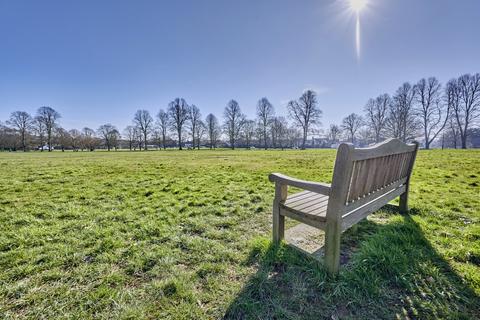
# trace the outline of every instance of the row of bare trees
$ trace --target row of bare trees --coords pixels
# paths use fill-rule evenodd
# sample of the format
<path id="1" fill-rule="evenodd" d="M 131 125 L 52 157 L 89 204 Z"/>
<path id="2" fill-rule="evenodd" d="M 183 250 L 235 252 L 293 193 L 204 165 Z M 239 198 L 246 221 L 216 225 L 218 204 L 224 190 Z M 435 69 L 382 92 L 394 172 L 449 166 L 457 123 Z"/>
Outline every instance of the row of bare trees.
<path id="1" fill-rule="evenodd" d="M 467 143 L 472 127 L 477 125 L 480 117 L 480 74 L 466 74 L 450 80 L 443 87 L 437 78 L 433 77 L 421 79 L 413 85 L 407 82 L 401 85 L 392 96 L 388 94 L 382 94 L 375 98 L 369 99 L 364 108 L 364 115 L 353 113 L 344 118 L 340 126 L 332 125 L 327 135 L 335 141 L 343 136 L 353 143 L 363 142 L 363 144 L 380 141 L 388 137 L 393 137 L 405 141 L 416 139 L 423 140 L 425 149 L 429 149 L 434 141 L 440 137 L 444 142 L 445 135 L 453 137 L 455 149 L 458 141 L 463 149 L 467 148 Z"/>
<path id="2" fill-rule="evenodd" d="M 122 133 L 113 125 L 109 123 L 102 125 L 96 130 L 87 127 L 80 130 L 74 129 L 67 131 L 59 125 L 60 114 L 51 107 L 40 107 L 34 117 L 24 111 L 15 111 L 4 125 L 0 124 L 0 149 L 22 150 L 35 149 L 51 151 L 54 146 L 61 149 L 86 150 L 92 151 L 101 146 L 107 150 L 116 149 L 122 144 L 132 150 L 140 149 L 147 150 L 149 146 L 164 148 L 175 146 L 182 150 L 186 145 L 190 148 L 199 148 L 202 144 L 215 149 L 220 143 L 233 149 L 238 146 L 252 147 L 256 145 L 265 148 L 281 148 L 297 146 L 301 140 L 301 148 L 305 147 L 310 128 L 318 123 L 321 113 L 318 105 L 316 92 L 307 89 L 299 99 L 290 101 L 288 105 L 289 115 L 293 121 L 290 125 L 284 116 L 275 116 L 275 108 L 266 97 L 260 99 L 257 104 L 256 119 L 248 119 L 242 111 L 238 102 L 232 99 L 228 102 L 223 113 L 223 123 L 220 122 L 214 114 L 209 114 L 203 119 L 200 109 L 195 104 L 189 104 L 182 98 L 176 98 L 169 103 L 166 110 L 162 109 L 153 117 L 148 110 L 140 109 L 135 113 L 131 124 L 124 129 Z"/>
<path id="3" fill-rule="evenodd" d="M 197 105 L 187 103 L 182 97 L 172 100 L 165 109 L 160 109 L 153 117 L 148 110 L 140 109 L 135 113 L 131 124 L 121 132 L 113 125 L 109 123 L 102 125 L 96 130 L 89 128 L 66 130 L 59 125 L 60 113 L 48 106 L 40 107 L 33 117 L 25 111 L 14 111 L 5 124 L 0 123 L 0 149 L 22 150 L 35 149 L 51 151 L 54 146 L 61 149 L 92 150 L 101 147 L 109 150 L 127 146 L 130 150 L 147 149 L 151 146 L 158 148 L 177 147 L 200 148 L 201 144 L 213 149 L 220 145 L 232 148 L 239 146 L 269 148 L 304 147 L 316 145 L 308 142 L 308 138 L 319 134 L 318 139 L 323 140 L 323 147 L 346 140 L 359 145 L 367 145 L 392 136 L 406 142 L 413 139 L 422 140 L 427 150 L 439 138 L 452 140 L 455 147 L 467 148 L 469 136 L 475 131 L 470 128 L 477 126 L 480 115 L 480 74 L 466 74 L 448 81 L 444 86 L 434 77 L 419 80 L 416 84 L 404 83 L 391 95 L 385 93 L 367 101 L 363 115 L 353 113 L 345 117 L 340 125 L 331 124 L 325 135 L 318 130 L 322 113 L 319 107 L 317 94 L 312 90 L 307 90 L 297 99 L 287 102 L 288 118 L 276 115 L 274 106 L 265 96 L 257 101 L 255 119 L 248 119 L 237 101 L 231 99 L 224 108 L 222 124 L 214 114 L 208 114 L 204 119 Z"/>
<path id="4" fill-rule="evenodd" d="M 19 145 L 21 149 L 25 150 L 28 148 L 29 140 L 29 136 L 33 134 L 37 136 L 40 143 L 43 147 L 47 143 L 48 150 L 52 150 L 53 146 L 53 138 L 55 131 L 58 127 L 57 124 L 60 114 L 51 107 L 43 106 L 38 109 L 36 115 L 33 117 L 28 113 L 24 111 L 16 111 L 11 114 L 10 118 L 6 123 L 6 125 L 0 125 L 0 141 L 1 145 L 5 145 L 9 144 L 13 146 Z"/>
<path id="5" fill-rule="evenodd" d="M 239 145 L 249 147 L 256 145 L 265 148 L 282 148 L 296 146 L 302 131 L 303 135 L 301 146 L 304 149 L 310 126 L 317 124 L 321 114 L 315 92 L 307 89 L 298 100 L 292 100 L 288 105 L 289 114 L 294 122 L 290 125 L 284 117 L 275 115 L 275 108 L 266 97 L 262 98 L 258 101 L 256 119 L 248 119 L 241 109 L 239 103 L 235 100 L 230 100 L 225 107 L 223 114 L 223 123 L 221 124 L 215 115 L 210 113 L 203 120 L 200 109 L 195 104 L 189 104 L 182 98 L 177 98 L 170 102 L 166 110 L 160 109 L 155 118 L 146 110 L 138 110 L 134 117 L 132 124 L 125 129 L 123 136 L 131 150 L 137 148 L 147 150 L 150 142 L 160 148 L 176 145 L 180 150 L 184 148 L 187 140 L 190 148 L 199 148 L 203 144 L 212 149 L 223 143 L 221 137 L 225 138 L 225 145 L 233 149 Z M 302 128 L 301 133 L 296 127 Z"/>
<path id="6" fill-rule="evenodd" d="M 124 132 L 124 136 L 128 142 L 131 149 L 135 144 L 146 150 L 149 142 L 154 142 L 163 149 L 172 144 L 172 137 L 176 137 L 176 144 L 181 150 L 187 140 L 192 148 L 199 148 L 203 142 L 211 148 L 216 148 L 221 141 L 222 136 L 226 138 L 226 144 L 233 149 L 239 145 L 250 147 L 254 145 L 261 145 L 266 149 L 270 147 L 277 148 L 284 148 L 296 144 L 300 133 L 297 127 L 302 128 L 303 136 L 301 147 L 304 149 L 310 126 L 317 124 L 321 114 L 315 92 L 311 90 L 306 90 L 299 99 L 290 101 L 288 105 L 289 114 L 294 122 L 291 126 L 284 117 L 276 116 L 274 107 L 267 98 L 261 98 L 257 104 L 257 119 L 248 119 L 241 109 L 239 103 L 235 100 L 230 100 L 225 107 L 223 114 L 223 124 L 221 124 L 215 115 L 209 113 L 203 121 L 200 109 L 195 105 L 190 105 L 182 98 L 177 98 L 170 102 L 166 110 L 161 109 L 154 119 L 147 110 L 139 110 L 135 115 L 132 125 L 127 127 Z M 143 136 L 139 138 L 139 131 Z"/>

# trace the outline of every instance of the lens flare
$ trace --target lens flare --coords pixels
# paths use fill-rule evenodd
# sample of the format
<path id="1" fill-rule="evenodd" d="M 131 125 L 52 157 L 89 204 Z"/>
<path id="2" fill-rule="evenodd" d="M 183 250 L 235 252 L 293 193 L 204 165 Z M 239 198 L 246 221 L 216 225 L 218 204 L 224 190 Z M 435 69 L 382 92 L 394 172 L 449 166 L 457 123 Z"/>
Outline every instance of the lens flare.
<path id="1" fill-rule="evenodd" d="M 366 7 L 367 3 L 367 0 L 349 0 L 349 4 L 351 9 L 356 12 L 358 13 L 359 12 Z"/>
<path id="2" fill-rule="evenodd" d="M 357 61 L 358 60 L 360 59 L 361 40 L 360 27 L 360 12 L 366 8 L 368 4 L 368 0 L 348 0 L 349 9 L 355 14 L 356 18 L 355 40 Z"/>
<path id="3" fill-rule="evenodd" d="M 357 58 L 359 61 L 360 57 L 360 20 L 359 15 L 357 15 L 356 20 L 356 50 Z"/>

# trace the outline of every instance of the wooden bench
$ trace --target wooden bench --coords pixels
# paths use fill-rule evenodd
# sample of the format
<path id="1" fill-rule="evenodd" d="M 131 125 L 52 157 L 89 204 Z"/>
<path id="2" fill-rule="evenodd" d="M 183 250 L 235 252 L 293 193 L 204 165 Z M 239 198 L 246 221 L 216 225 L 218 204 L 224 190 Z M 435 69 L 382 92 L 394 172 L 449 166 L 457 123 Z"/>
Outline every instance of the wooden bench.
<path id="1" fill-rule="evenodd" d="M 340 261 L 340 243 L 341 233 L 381 207 L 400 195 L 400 212 L 408 212 L 408 196 L 409 182 L 419 143 L 406 144 L 397 139 L 391 139 L 369 148 L 356 148 L 349 144 L 341 144 L 338 149 L 331 186 L 323 183 L 300 180 L 276 173 L 269 174 L 269 180 L 275 183 L 275 196 L 273 204 L 273 241 L 277 244 L 284 238 L 284 217 L 289 217 L 325 231 L 325 265 L 330 274 L 338 273 Z M 288 186 L 296 187 L 306 191 L 288 195 Z"/>

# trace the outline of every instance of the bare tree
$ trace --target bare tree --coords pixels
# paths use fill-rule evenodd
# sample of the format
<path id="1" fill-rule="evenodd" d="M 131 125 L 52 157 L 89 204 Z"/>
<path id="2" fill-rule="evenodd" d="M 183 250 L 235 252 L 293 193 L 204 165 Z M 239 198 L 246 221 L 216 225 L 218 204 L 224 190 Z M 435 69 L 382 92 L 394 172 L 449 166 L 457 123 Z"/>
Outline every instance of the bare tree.
<path id="1" fill-rule="evenodd" d="M 153 119 L 150 114 L 147 110 L 137 110 L 137 111 L 134 116 L 133 123 L 139 128 L 143 135 L 144 146 L 144 150 L 148 149 L 147 145 L 148 143 L 148 136 L 152 128 L 151 128 L 153 124 Z"/>
<path id="2" fill-rule="evenodd" d="M 457 121 L 462 118 L 461 112 L 459 112 L 461 108 L 460 106 L 461 102 L 460 93 L 460 87 L 458 84 L 458 80 L 454 78 L 447 82 L 445 90 L 444 98 L 449 108 L 451 113 L 449 118 L 450 120 L 449 125 L 452 137 L 454 148 L 457 149 L 457 141 L 461 140 L 459 123 L 462 123 L 462 121 Z"/>
<path id="3" fill-rule="evenodd" d="M 21 145 L 24 152 L 26 151 L 27 147 L 27 136 L 33 125 L 33 120 L 31 116 L 27 112 L 23 111 L 14 111 L 10 116 L 10 120 L 6 123 L 11 126 L 20 133 Z"/>
<path id="4" fill-rule="evenodd" d="M 190 127 L 192 139 L 192 143 L 193 149 L 195 149 L 196 141 L 196 134 L 198 130 L 199 123 L 201 122 L 201 114 L 199 108 L 192 104 L 189 108 L 189 114 L 188 119 L 190 123 Z"/>
<path id="5" fill-rule="evenodd" d="M 238 138 L 245 121 L 245 117 L 242 113 L 238 102 L 234 100 L 230 100 L 225 108 L 224 112 L 225 126 L 225 130 L 227 134 L 231 148 L 233 149 L 235 148 L 235 144 Z"/>
<path id="6" fill-rule="evenodd" d="M 118 129 L 117 131 L 116 127 L 111 124 L 104 124 L 99 127 L 97 131 L 99 136 L 102 138 L 108 151 L 110 151 L 112 147 L 116 147 L 118 139 L 120 135 Z"/>
<path id="7" fill-rule="evenodd" d="M 137 149 L 141 152 L 144 147 L 144 139 L 143 134 L 141 130 L 137 125 L 133 125 L 134 129 L 135 137 L 135 144 L 134 151 L 136 151 Z"/>
<path id="8" fill-rule="evenodd" d="M 157 121 L 162 137 L 162 146 L 165 151 L 166 148 L 166 140 L 169 124 L 169 118 L 168 113 L 167 113 L 162 109 L 161 108 L 157 116 Z"/>
<path id="9" fill-rule="evenodd" d="M 151 137 L 153 144 L 158 148 L 156 149 L 160 149 L 162 146 L 161 132 L 158 128 L 154 128 L 154 130 L 152 130 Z"/>
<path id="10" fill-rule="evenodd" d="M 278 117 L 276 116 L 271 119 L 270 123 L 270 127 L 271 143 L 273 148 L 277 148 L 278 141 L 280 138 L 281 133 L 282 135 L 286 125 L 285 123 L 286 121 L 284 117 Z"/>
<path id="11" fill-rule="evenodd" d="M 220 130 L 218 121 L 216 117 L 211 112 L 206 118 L 206 124 L 208 137 L 210 144 L 210 149 L 215 148 L 216 148 L 216 144 L 220 134 Z"/>
<path id="12" fill-rule="evenodd" d="M 334 144 L 338 142 L 342 131 L 340 127 L 338 125 L 332 124 L 331 124 L 329 129 L 328 132 L 328 138 L 331 143 Z"/>
<path id="13" fill-rule="evenodd" d="M 318 106 L 317 95 L 314 91 L 310 90 L 306 90 L 298 100 L 299 101 L 290 101 L 287 106 L 290 116 L 297 125 L 301 126 L 303 130 L 303 134 L 302 149 L 305 149 L 306 142 L 310 127 L 318 123 L 322 113 Z"/>
<path id="14" fill-rule="evenodd" d="M 353 145 L 355 142 L 355 137 L 356 133 L 358 130 L 363 124 L 363 118 L 359 115 L 355 113 L 351 113 L 351 114 L 344 118 L 342 122 L 342 128 L 348 132 L 350 140 Z"/>
<path id="15" fill-rule="evenodd" d="M 297 126 L 293 125 L 291 125 L 287 130 L 286 138 L 288 143 L 286 144 L 293 148 L 297 148 L 298 146 L 298 142 L 301 138 L 302 137 L 302 133 L 298 130 Z"/>
<path id="16" fill-rule="evenodd" d="M 70 147 L 71 147 L 73 151 L 78 151 L 80 145 L 81 139 L 81 135 L 82 135 L 80 131 L 76 129 L 72 129 L 68 131 L 70 138 Z"/>
<path id="17" fill-rule="evenodd" d="M 254 120 L 245 120 L 242 130 L 242 135 L 245 141 L 245 146 L 248 147 L 246 148 L 251 147 L 252 140 L 256 130 L 256 124 Z"/>
<path id="18" fill-rule="evenodd" d="M 383 94 L 374 99 L 369 99 L 364 109 L 366 114 L 366 121 L 369 128 L 373 131 L 374 135 L 375 142 L 380 142 L 383 133 L 386 127 L 388 111 L 391 100 L 390 96 L 387 94 Z"/>
<path id="19" fill-rule="evenodd" d="M 60 146 L 60 147 L 63 153 L 64 152 L 66 147 L 70 145 L 71 138 L 69 132 L 63 128 L 58 126 L 55 126 L 54 130 L 54 134 L 56 142 L 56 144 Z"/>
<path id="20" fill-rule="evenodd" d="M 369 145 L 370 143 L 375 141 L 375 137 L 373 136 L 372 132 L 368 127 L 362 126 L 358 131 L 357 135 L 358 139 L 357 140 L 357 144 L 361 146 L 365 145 Z"/>
<path id="21" fill-rule="evenodd" d="M 461 141 L 462 149 L 466 149 L 469 130 L 469 128 L 480 116 L 480 74 L 476 73 L 475 75 L 466 74 L 459 77 L 455 82 L 459 103 L 454 105 L 453 111 L 456 119 Z M 450 85 L 454 85 L 452 81 L 449 81 Z"/>
<path id="22" fill-rule="evenodd" d="M 207 130 L 205 123 L 201 120 L 199 120 L 195 128 L 196 144 L 198 150 L 200 149 L 201 141 Z M 193 145 L 193 148 L 195 148 L 195 142 Z"/>
<path id="23" fill-rule="evenodd" d="M 45 127 L 44 123 L 40 117 L 36 116 L 33 121 L 33 130 L 37 136 L 38 137 L 38 141 L 40 145 L 40 149 L 42 153 L 44 148 L 45 142 Z"/>
<path id="24" fill-rule="evenodd" d="M 0 121 L 0 149 L 3 150 L 15 150 L 16 148 L 16 140 L 15 133 L 13 129 L 4 124 Z"/>
<path id="25" fill-rule="evenodd" d="M 446 103 L 447 107 L 445 111 L 445 106 L 441 100 L 441 85 L 435 77 L 431 77 L 427 79 L 421 79 L 416 85 L 416 113 L 421 119 L 420 124 L 423 130 L 425 145 L 425 149 L 429 149 L 431 144 L 446 125 L 448 120 L 448 116 L 450 112 L 448 103 Z"/>
<path id="26" fill-rule="evenodd" d="M 55 128 L 57 120 L 62 116 L 57 112 L 57 111 L 52 108 L 47 106 L 42 106 L 44 107 L 40 107 L 37 111 L 37 115 L 38 121 L 42 122 L 46 132 L 47 136 L 47 140 L 48 150 L 52 152 L 52 137 L 53 129 Z"/>
<path id="27" fill-rule="evenodd" d="M 457 150 L 459 143 L 459 131 L 458 127 L 457 122 L 454 115 L 450 115 L 448 123 L 448 127 L 444 130 L 444 132 L 442 136 L 442 150 L 447 144 L 447 147 L 452 147 Z"/>
<path id="28" fill-rule="evenodd" d="M 273 106 L 266 97 L 259 99 L 257 106 L 257 113 L 259 128 L 261 130 L 265 151 L 268 146 L 268 130 L 271 122 L 274 115 L 274 108 Z"/>
<path id="29" fill-rule="evenodd" d="M 178 138 L 179 150 L 182 150 L 182 141 L 183 127 L 188 119 L 189 117 L 189 106 L 183 98 L 177 98 L 173 100 L 173 101 L 169 103 L 168 115 L 170 119 L 170 124 L 173 130 L 177 131 Z"/>
<path id="30" fill-rule="evenodd" d="M 97 146 L 97 139 L 95 135 L 95 131 L 91 128 L 85 127 L 82 131 L 83 138 L 82 147 L 82 151 L 84 147 L 90 151 L 94 151 L 96 146 Z"/>
<path id="31" fill-rule="evenodd" d="M 280 116 L 276 117 L 275 116 L 271 122 L 272 144 L 274 148 L 280 147 L 282 150 L 285 148 L 287 139 L 288 129 L 288 124 L 285 118 Z"/>
<path id="32" fill-rule="evenodd" d="M 136 135 L 137 135 L 135 127 L 130 125 L 131 126 L 128 126 L 124 129 L 123 134 L 127 141 L 129 146 L 129 150 L 132 151 L 134 144 L 136 140 Z"/>
<path id="33" fill-rule="evenodd" d="M 452 143 L 454 148 L 457 149 L 458 142 L 459 136 L 459 131 L 457 123 L 455 117 L 451 116 L 453 117 L 450 117 L 449 126 L 452 138 Z"/>
<path id="34" fill-rule="evenodd" d="M 400 86 L 393 97 L 389 107 L 389 112 L 387 120 L 387 126 L 390 136 L 397 138 L 405 142 L 416 137 L 417 133 L 418 125 L 414 110 L 414 101 L 416 94 L 416 88 L 407 82 Z"/>

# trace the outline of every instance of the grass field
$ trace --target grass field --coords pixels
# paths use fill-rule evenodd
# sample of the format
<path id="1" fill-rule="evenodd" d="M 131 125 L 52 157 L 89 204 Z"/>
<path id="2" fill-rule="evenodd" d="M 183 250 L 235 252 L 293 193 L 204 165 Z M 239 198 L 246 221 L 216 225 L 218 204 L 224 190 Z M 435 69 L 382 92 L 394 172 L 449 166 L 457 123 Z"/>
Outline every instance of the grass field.
<path id="1" fill-rule="evenodd" d="M 287 151 L 200 151 L 110 152 L 0 153 L 0 318 L 145 319 L 349 319 L 395 318 L 428 319 L 444 318 L 463 319 L 480 318 L 480 151 L 420 151 L 412 180 L 410 215 L 401 215 L 391 206 L 371 216 L 343 237 L 342 248 L 352 253 L 337 280 L 328 279 L 321 264 L 284 245 L 272 248 L 270 241 L 271 209 L 274 188 L 267 178 L 268 173 L 278 171 L 301 178 L 330 182 L 335 154 L 333 150 Z"/>

